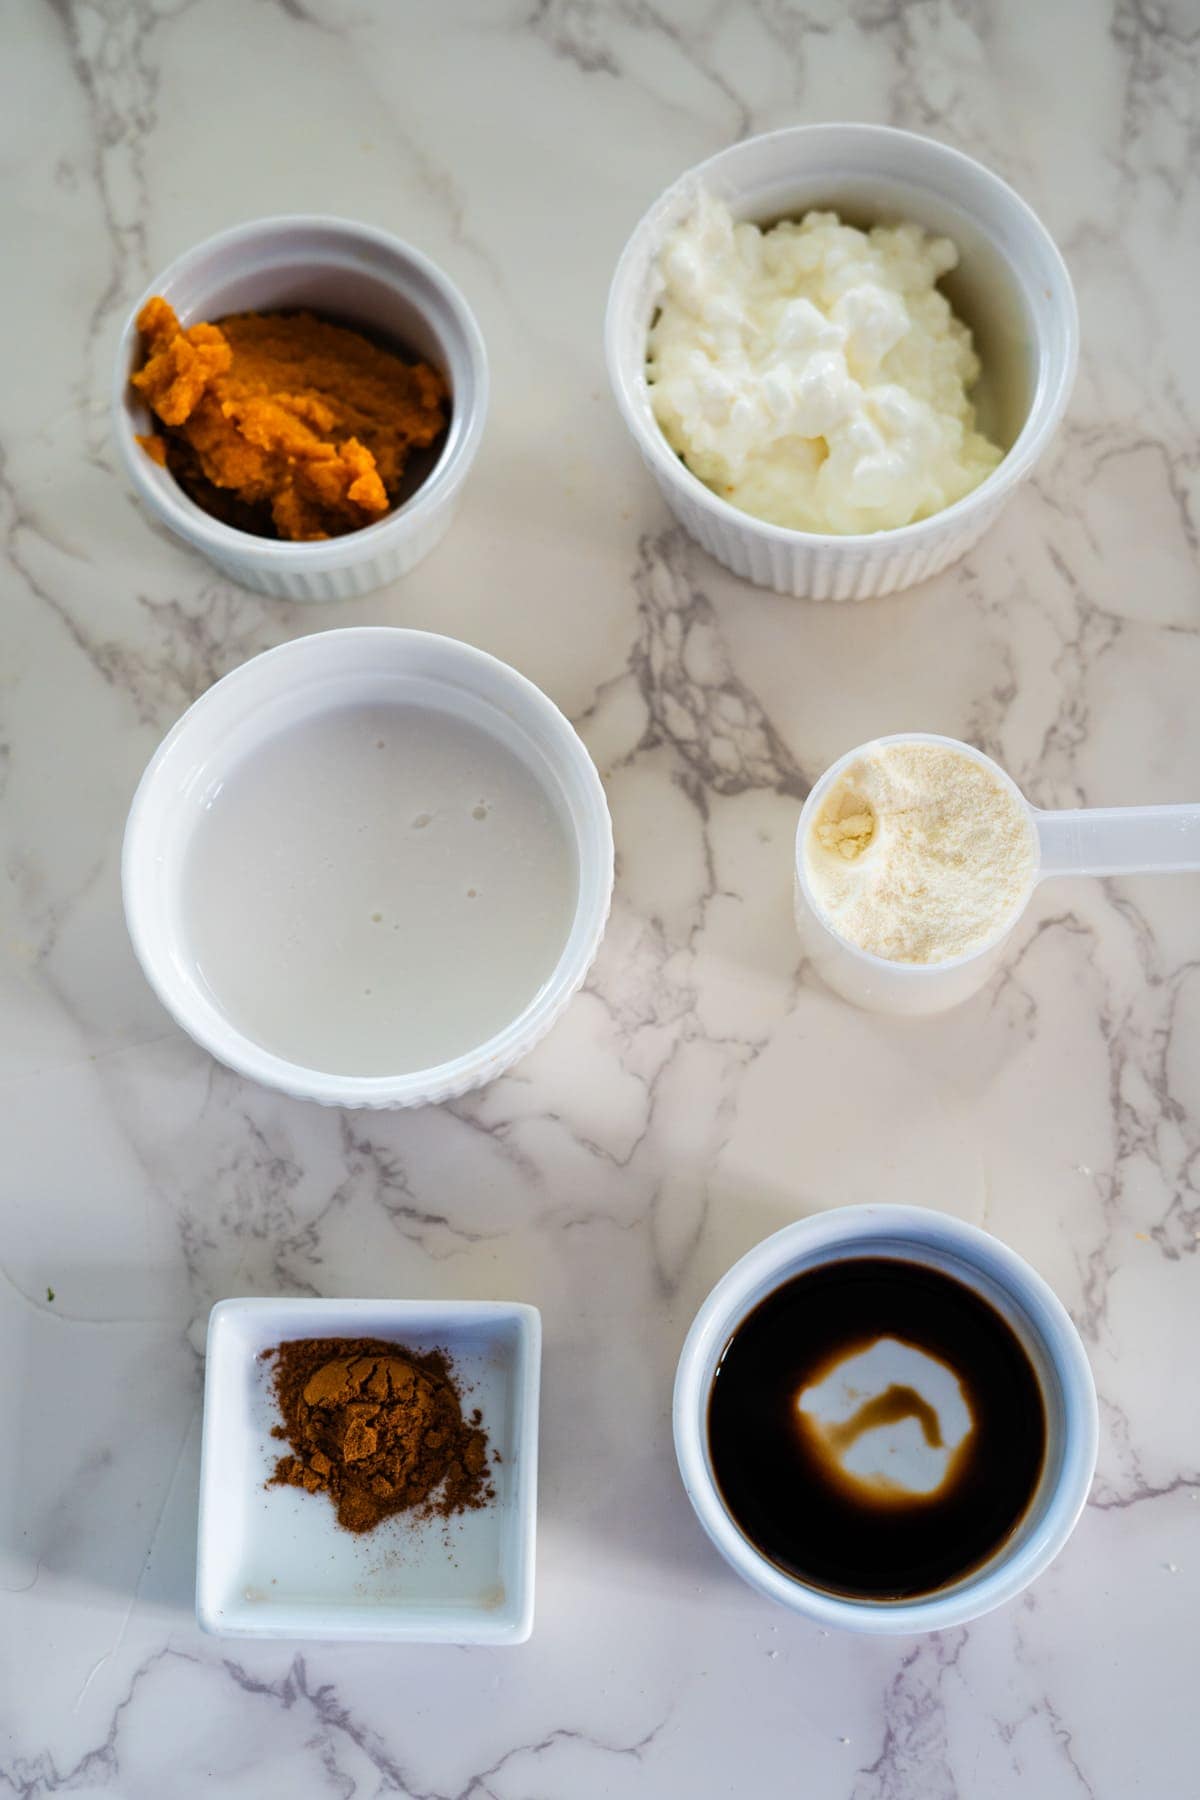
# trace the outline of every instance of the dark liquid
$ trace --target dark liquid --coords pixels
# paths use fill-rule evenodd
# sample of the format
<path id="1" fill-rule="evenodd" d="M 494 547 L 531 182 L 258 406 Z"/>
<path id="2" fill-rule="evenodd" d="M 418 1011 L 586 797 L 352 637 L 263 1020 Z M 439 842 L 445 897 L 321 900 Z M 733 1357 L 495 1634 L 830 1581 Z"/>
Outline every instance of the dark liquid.
<path id="1" fill-rule="evenodd" d="M 755 1547 L 789 1575 L 831 1592 L 861 1598 L 900 1600 L 937 1591 L 983 1565 L 1009 1539 L 1038 1489 L 1048 1432 L 1042 1391 L 1029 1356 L 1005 1318 L 977 1293 L 951 1277 L 916 1263 L 882 1258 L 845 1259 L 806 1271 L 772 1293 L 746 1319 L 727 1343 L 714 1378 L 708 1412 L 709 1449 L 718 1486 L 732 1518 Z M 849 1478 L 839 1459 L 866 1431 L 912 1417 L 929 1446 L 941 1445 L 940 1416 L 916 1388 L 899 1383 L 867 1396 L 849 1419 L 814 1433 L 796 1407 L 798 1399 L 845 1357 L 867 1349 L 881 1338 L 893 1338 L 933 1357 L 954 1371 L 973 1425 L 951 1457 L 940 1487 L 925 1497 Z"/>

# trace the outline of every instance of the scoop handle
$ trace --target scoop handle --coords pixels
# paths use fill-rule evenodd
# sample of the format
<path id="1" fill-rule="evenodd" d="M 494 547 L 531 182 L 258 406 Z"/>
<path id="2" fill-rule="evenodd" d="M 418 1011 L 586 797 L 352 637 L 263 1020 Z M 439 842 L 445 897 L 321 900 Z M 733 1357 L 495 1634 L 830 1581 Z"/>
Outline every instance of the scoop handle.
<path id="1" fill-rule="evenodd" d="M 1139 872 L 1200 872 L 1200 803 L 1171 805 L 1045 811 L 1032 809 L 1041 847 L 1040 879 L 1069 875 L 1103 876 Z"/>

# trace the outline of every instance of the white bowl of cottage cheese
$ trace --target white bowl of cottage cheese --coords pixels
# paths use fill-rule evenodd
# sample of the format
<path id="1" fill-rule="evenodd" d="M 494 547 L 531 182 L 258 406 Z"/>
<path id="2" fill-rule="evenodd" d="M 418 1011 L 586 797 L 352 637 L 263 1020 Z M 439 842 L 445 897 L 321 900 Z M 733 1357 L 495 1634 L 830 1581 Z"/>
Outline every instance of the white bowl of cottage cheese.
<path id="1" fill-rule="evenodd" d="M 971 548 L 1045 450 L 1069 400 L 1077 363 L 1078 317 L 1070 277 L 1051 237 L 1023 201 L 1000 179 L 963 154 L 914 134 L 866 124 L 790 128 L 737 144 L 682 176 L 644 216 L 622 254 L 610 292 L 606 325 L 608 370 L 623 417 L 670 506 L 693 537 L 734 572 L 777 591 L 821 599 L 859 599 L 887 594 L 932 576 Z"/>

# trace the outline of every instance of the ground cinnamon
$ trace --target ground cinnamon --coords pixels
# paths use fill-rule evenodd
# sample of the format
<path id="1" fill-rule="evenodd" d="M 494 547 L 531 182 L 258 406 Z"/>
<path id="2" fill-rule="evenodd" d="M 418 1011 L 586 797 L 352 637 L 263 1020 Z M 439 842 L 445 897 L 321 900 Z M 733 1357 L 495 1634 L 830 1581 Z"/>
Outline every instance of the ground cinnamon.
<path id="1" fill-rule="evenodd" d="M 461 1396 L 447 1358 L 439 1352 L 420 1354 L 385 1339 L 334 1339 L 287 1340 L 266 1354 L 275 1359 L 274 1386 L 283 1421 L 272 1434 L 289 1442 L 292 1454 L 280 1458 L 268 1485 L 290 1485 L 331 1496 L 340 1527 L 355 1533 L 370 1531 L 389 1515 L 409 1511 L 420 1517 L 443 1517 L 480 1507 L 495 1496 L 488 1473 L 488 1445 L 478 1409 L 464 1419 Z"/>

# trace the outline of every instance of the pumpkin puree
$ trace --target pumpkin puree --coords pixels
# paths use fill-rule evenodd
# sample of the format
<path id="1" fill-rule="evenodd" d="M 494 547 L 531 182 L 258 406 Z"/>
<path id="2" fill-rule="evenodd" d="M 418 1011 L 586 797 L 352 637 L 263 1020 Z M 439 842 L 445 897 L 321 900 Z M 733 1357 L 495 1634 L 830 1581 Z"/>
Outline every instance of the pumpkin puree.
<path id="1" fill-rule="evenodd" d="M 131 379 L 166 431 L 139 440 L 152 459 L 167 466 L 198 505 L 237 528 L 293 540 L 318 540 L 356 530 L 382 517 L 396 501 L 409 451 L 430 446 L 445 428 L 447 388 L 436 370 L 379 348 L 359 334 L 306 313 L 244 313 L 182 329 L 171 306 L 159 296 L 146 301 L 137 319 L 146 361 Z"/>

